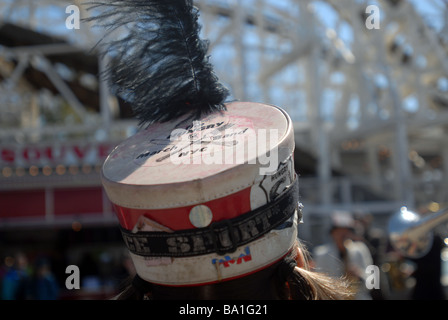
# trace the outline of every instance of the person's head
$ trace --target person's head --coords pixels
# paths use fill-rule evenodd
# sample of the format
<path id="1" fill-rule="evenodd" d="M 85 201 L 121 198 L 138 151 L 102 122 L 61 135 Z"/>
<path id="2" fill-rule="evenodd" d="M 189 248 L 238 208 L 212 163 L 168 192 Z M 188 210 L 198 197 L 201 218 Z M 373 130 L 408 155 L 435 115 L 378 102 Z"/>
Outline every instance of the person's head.
<path id="1" fill-rule="evenodd" d="M 105 25 L 117 27 L 129 25 L 128 35 L 110 46 L 114 59 L 110 74 L 121 94 L 128 99 L 141 123 L 147 126 L 117 146 L 105 161 L 102 170 L 103 186 L 117 213 L 126 245 L 130 252 L 137 276 L 133 282 L 133 288 L 150 294 L 155 298 L 207 298 L 228 297 L 231 288 L 238 288 L 241 297 L 249 298 L 265 294 L 265 298 L 278 298 L 285 295 L 273 287 L 285 288 L 288 278 L 303 279 L 302 273 L 296 273 L 297 225 L 301 220 L 302 211 L 299 202 L 298 179 L 294 169 L 294 131 L 288 114 L 280 108 L 260 103 L 242 102 L 226 102 L 228 91 L 217 80 L 207 56 L 207 42 L 199 39 L 198 13 L 191 0 L 144 1 L 120 1 L 106 8 Z M 290 288 L 304 285 L 309 282 L 297 281 L 290 283 Z M 253 285 L 256 290 L 244 291 L 242 283 Z"/>
<path id="2" fill-rule="evenodd" d="M 15 255 L 15 265 L 18 270 L 23 270 L 27 269 L 28 265 L 28 259 L 26 255 L 22 252 L 17 252 Z"/>
<path id="3" fill-rule="evenodd" d="M 344 243 L 347 240 L 352 240 L 356 239 L 356 235 L 354 230 L 355 226 L 355 221 L 351 213 L 346 211 L 337 210 L 332 213 L 331 218 L 331 222 L 330 233 L 331 237 L 338 248 L 340 252 L 345 252 L 345 248 Z"/>
<path id="4" fill-rule="evenodd" d="M 117 212 L 124 238 L 138 275 L 143 279 L 156 285 L 170 287 L 190 287 L 218 284 L 250 275 L 272 266 L 289 254 L 297 237 L 297 225 L 301 218 L 301 209 L 299 205 L 298 182 L 294 169 L 292 155 L 294 147 L 294 138 L 291 120 L 283 110 L 269 105 L 235 102 L 226 105 L 228 111 L 213 114 L 197 119 L 188 118 L 151 126 L 120 144 L 109 156 L 103 165 L 102 178 L 105 189 Z M 255 117 L 256 111 L 264 114 L 266 118 Z"/>
<path id="5" fill-rule="evenodd" d="M 306 252 L 298 240 L 298 224 L 302 219 L 302 208 L 299 202 L 298 178 L 293 165 L 294 137 L 291 120 L 284 111 L 276 107 L 260 104 L 235 102 L 227 105 L 227 111 L 200 118 L 196 126 L 187 121 L 174 121 L 150 127 L 120 144 L 105 161 L 102 172 L 103 185 L 118 215 L 125 243 L 129 250 L 138 276 L 133 284 L 134 288 L 149 292 L 153 298 L 199 299 L 206 298 L 210 299 L 235 297 L 274 299 L 289 297 L 315 297 L 311 277 L 305 261 Z M 277 164 L 274 170 L 266 172 L 268 155 L 275 158 Z M 176 162 L 188 148 L 182 163 Z M 122 297 L 135 296 L 135 292 Z M 218 129 L 222 126 L 233 130 Z M 209 162 L 213 155 L 215 162 Z"/>
<path id="6" fill-rule="evenodd" d="M 52 273 L 51 262 L 46 256 L 41 256 L 36 259 L 34 263 L 34 267 L 36 276 L 40 277 L 44 277 Z"/>

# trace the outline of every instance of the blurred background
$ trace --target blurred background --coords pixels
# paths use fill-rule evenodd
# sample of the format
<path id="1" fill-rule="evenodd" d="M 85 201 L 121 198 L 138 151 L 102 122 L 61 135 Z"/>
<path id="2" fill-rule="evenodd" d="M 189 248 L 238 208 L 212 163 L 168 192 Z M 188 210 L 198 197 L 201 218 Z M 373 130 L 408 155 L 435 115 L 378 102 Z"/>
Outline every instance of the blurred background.
<path id="1" fill-rule="evenodd" d="M 310 249 L 330 241 L 331 216 L 336 209 L 350 212 L 355 217 L 358 233 L 365 236 L 372 231 L 377 239 L 373 253 L 382 273 L 382 297 L 386 299 L 409 299 L 417 281 L 415 275 L 419 262 L 397 254 L 387 242 L 387 225 L 391 216 L 404 205 L 422 214 L 437 212 L 444 208 L 448 201 L 448 0 L 389 0 L 375 1 L 353 0 L 197 0 L 203 37 L 209 39 L 211 60 L 220 79 L 231 91 L 232 99 L 267 103 L 283 107 L 293 119 L 296 139 L 295 165 L 300 177 L 301 200 L 304 206 L 304 224 L 300 225 L 300 236 Z M 101 186 L 99 173 L 102 162 L 115 145 L 136 132 L 137 124 L 127 103 L 112 95 L 99 76 L 105 65 L 95 47 L 104 32 L 82 20 L 92 14 L 80 0 L 0 0 L 0 277 L 2 299 L 104 299 L 116 293 L 120 282 L 134 272 L 124 247 L 112 207 Z M 440 265 L 437 276 L 444 291 L 448 284 L 448 230 L 443 222 L 434 229 L 437 246 L 435 263 Z M 81 272 L 81 290 L 66 290 L 66 266 L 78 265 Z M 30 277 L 34 284 L 30 291 L 15 287 L 21 277 Z M 46 283 L 47 289 L 36 289 L 39 279 Z M 372 4 L 378 11 L 366 10 Z"/>

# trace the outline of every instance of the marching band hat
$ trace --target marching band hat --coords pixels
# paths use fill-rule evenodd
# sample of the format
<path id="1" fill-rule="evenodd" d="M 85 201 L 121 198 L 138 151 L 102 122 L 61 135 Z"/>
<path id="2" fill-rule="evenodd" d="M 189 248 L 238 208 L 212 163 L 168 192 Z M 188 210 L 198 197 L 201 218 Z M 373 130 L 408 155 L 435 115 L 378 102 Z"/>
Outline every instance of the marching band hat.
<path id="1" fill-rule="evenodd" d="M 207 57 L 207 42 L 199 38 L 198 12 L 190 0 L 122 0 L 116 1 L 95 2 L 94 8 L 101 9 L 103 13 L 93 19 L 113 31 L 124 29 L 125 34 L 104 44 L 105 54 L 113 52 L 107 74 L 113 90 L 131 105 L 140 123 L 139 132 L 121 143 L 109 154 L 102 167 L 102 184 L 117 214 L 124 241 L 129 250 L 138 275 L 143 279 L 152 283 L 171 286 L 187 286 L 209 284 L 242 277 L 268 267 L 286 256 L 292 249 L 297 238 L 297 223 L 302 218 L 298 195 L 298 180 L 294 170 L 293 152 L 295 144 L 292 122 L 286 112 L 275 106 L 251 102 L 225 101 L 230 92 L 219 82 Z"/>
<path id="2" fill-rule="evenodd" d="M 105 190 L 117 213 L 124 238 L 139 276 L 153 283 L 168 285 L 188 285 L 207 284 L 240 277 L 264 268 L 283 258 L 292 248 L 297 237 L 297 220 L 301 214 L 298 200 L 298 183 L 293 164 L 294 136 L 291 120 L 283 110 L 273 106 L 255 103 L 235 102 L 226 105 L 227 111 L 214 113 L 194 121 L 179 119 L 161 124 L 152 125 L 118 145 L 107 158 L 102 168 L 102 179 Z"/>

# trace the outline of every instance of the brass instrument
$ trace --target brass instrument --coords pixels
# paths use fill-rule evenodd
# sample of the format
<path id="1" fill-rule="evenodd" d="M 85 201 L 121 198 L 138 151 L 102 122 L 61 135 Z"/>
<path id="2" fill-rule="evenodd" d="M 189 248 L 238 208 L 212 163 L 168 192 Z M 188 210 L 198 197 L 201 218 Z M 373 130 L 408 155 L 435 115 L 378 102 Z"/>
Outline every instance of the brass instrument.
<path id="1" fill-rule="evenodd" d="M 448 209 L 443 210 L 424 216 L 409 210 L 405 207 L 401 207 L 399 211 L 390 218 L 388 226 L 388 230 L 389 238 L 393 247 L 406 257 L 415 258 L 420 258 L 427 254 L 431 248 L 433 240 L 433 230 L 435 227 L 448 220 Z"/>

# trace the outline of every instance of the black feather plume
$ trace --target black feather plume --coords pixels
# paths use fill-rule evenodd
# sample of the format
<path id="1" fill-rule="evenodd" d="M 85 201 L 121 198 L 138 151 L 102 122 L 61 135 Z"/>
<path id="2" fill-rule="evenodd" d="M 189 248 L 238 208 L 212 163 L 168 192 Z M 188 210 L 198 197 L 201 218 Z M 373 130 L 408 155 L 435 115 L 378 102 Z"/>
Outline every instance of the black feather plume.
<path id="1" fill-rule="evenodd" d="M 89 19 L 108 30 L 109 35 L 118 30 L 127 30 L 120 39 L 110 40 L 108 35 L 102 41 L 103 53 L 113 55 L 106 73 L 115 93 L 130 103 L 140 125 L 167 121 L 192 112 L 195 116 L 225 109 L 224 103 L 229 91 L 219 82 L 207 55 L 208 42 L 199 38 L 200 27 L 198 20 L 198 11 L 191 0 L 102 0 L 92 3 L 89 9 L 101 9 L 100 14 Z"/>

